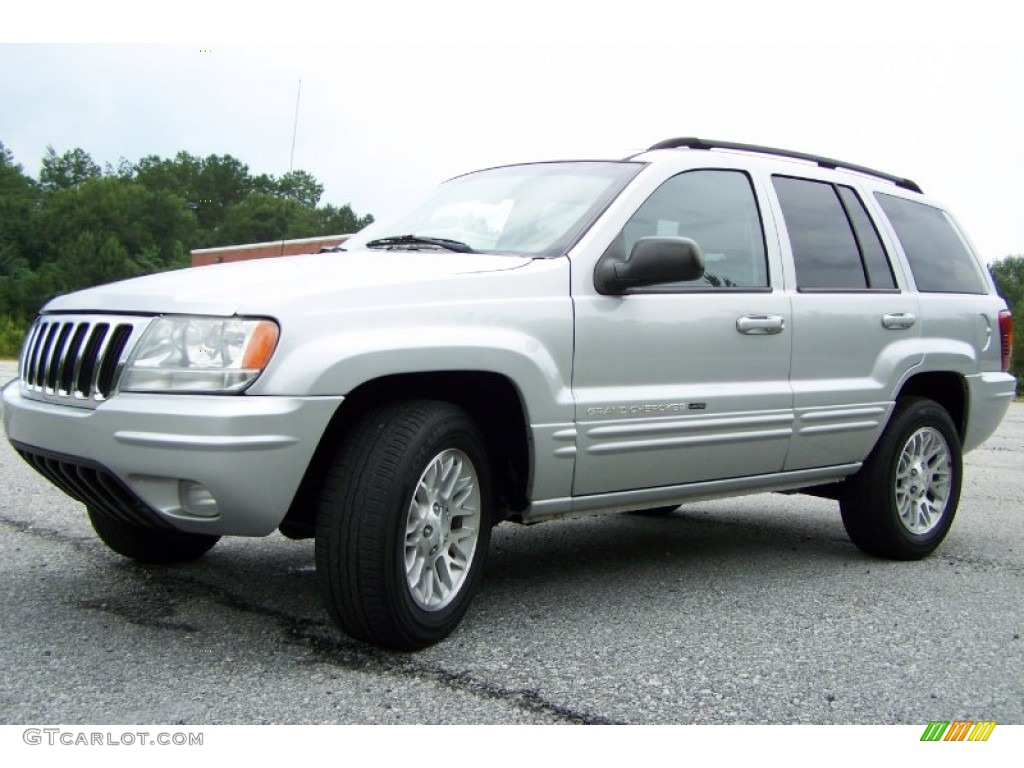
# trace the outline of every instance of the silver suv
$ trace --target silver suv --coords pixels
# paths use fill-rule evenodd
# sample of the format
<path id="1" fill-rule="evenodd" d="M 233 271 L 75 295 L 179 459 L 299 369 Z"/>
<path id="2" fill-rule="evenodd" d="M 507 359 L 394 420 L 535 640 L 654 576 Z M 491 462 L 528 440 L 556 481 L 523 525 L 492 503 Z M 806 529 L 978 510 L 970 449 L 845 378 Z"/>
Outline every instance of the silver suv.
<path id="1" fill-rule="evenodd" d="M 952 524 L 961 487 L 962 455 L 992 435 L 1012 397 L 1010 314 L 954 218 L 909 180 L 831 159 L 757 146 L 675 138 L 625 160 L 537 163 L 489 169 L 454 178 L 401 220 L 374 225 L 347 242 L 341 252 L 224 265 L 150 276 L 60 297 L 46 305 L 23 345 L 19 379 L 3 390 L 6 435 L 26 461 L 86 507 L 97 534 L 115 551 L 144 562 L 169 563 L 200 557 L 223 535 L 315 537 L 318 578 L 331 617 L 351 636 L 388 648 L 415 649 L 440 641 L 457 626 L 478 586 L 493 524 L 507 520 L 529 523 L 570 514 L 622 511 L 667 512 L 690 500 L 767 491 L 799 490 L 836 499 L 852 542 L 873 555 L 901 559 L 923 558 L 939 545 Z"/>

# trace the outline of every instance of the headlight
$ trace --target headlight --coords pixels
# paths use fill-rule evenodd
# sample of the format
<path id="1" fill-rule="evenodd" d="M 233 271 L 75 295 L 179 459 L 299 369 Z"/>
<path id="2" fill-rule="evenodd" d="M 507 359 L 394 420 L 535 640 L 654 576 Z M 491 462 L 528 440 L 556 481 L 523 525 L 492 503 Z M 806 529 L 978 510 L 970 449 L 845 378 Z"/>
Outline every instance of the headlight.
<path id="1" fill-rule="evenodd" d="M 151 323 L 130 357 L 119 387 L 121 391 L 236 392 L 243 390 L 257 378 L 269 361 L 278 342 L 279 332 L 277 324 L 269 320 L 180 316 L 164 316 Z"/>

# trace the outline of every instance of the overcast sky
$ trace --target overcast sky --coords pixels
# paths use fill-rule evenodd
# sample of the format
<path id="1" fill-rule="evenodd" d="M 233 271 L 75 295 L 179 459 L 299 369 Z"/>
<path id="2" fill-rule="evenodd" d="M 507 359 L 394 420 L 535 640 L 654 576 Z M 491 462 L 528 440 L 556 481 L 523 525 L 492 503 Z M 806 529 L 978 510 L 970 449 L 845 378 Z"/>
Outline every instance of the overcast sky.
<path id="1" fill-rule="evenodd" d="M 289 169 L 296 104 L 301 79 L 294 166 L 312 172 L 326 187 L 323 200 L 382 218 L 397 212 L 443 179 L 475 168 L 518 161 L 581 157 L 619 157 L 671 136 L 697 136 L 777 146 L 831 156 L 912 178 L 951 207 L 987 261 L 1024 250 L 1024 46 L 1009 3 L 809 2 L 719 0 L 711 9 L 641 0 L 618 4 L 539 2 L 380 2 L 358 12 L 348 3 L 219 4 L 192 0 L 154 4 L 103 1 L 4 11 L 0 50 L 0 139 L 32 176 L 48 144 L 61 151 L 81 146 L 100 164 L 149 155 L 231 153 L 256 173 L 282 174 Z"/>

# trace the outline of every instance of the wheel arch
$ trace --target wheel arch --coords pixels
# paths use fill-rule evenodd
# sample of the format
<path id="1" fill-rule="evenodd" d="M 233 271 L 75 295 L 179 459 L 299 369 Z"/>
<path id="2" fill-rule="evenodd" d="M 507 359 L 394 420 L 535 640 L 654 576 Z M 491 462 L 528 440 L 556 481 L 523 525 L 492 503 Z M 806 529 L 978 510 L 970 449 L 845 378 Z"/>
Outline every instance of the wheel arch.
<path id="1" fill-rule="evenodd" d="M 967 403 L 968 394 L 966 381 L 962 375 L 954 372 L 924 372 L 913 375 L 903 384 L 895 398 L 897 402 L 908 397 L 924 397 L 935 401 L 947 411 L 957 430 L 961 443 L 966 439 L 968 414 Z"/>
<path id="2" fill-rule="evenodd" d="M 466 410 L 483 432 L 491 468 L 496 523 L 527 506 L 532 472 L 529 427 L 523 399 L 519 389 L 507 376 L 489 371 L 449 370 L 384 376 L 365 382 L 354 389 L 339 406 L 323 434 L 286 515 L 279 528 L 284 535 L 293 538 L 309 538 L 314 534 L 317 496 L 329 463 L 346 431 L 368 410 L 401 400 L 416 399 L 449 402 Z"/>

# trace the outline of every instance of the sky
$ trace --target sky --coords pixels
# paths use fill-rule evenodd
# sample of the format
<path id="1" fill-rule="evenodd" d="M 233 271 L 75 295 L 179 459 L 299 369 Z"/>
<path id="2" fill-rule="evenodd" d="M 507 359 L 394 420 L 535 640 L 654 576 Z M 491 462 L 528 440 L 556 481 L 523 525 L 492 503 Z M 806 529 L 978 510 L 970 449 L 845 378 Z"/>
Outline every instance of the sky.
<path id="1" fill-rule="evenodd" d="M 634 0 L 619 4 L 526 0 L 498 5 L 454 0 L 415 3 L 379 0 L 358 11 L 349 3 L 293 2 L 240 4 L 190 0 L 154 4 L 98 0 L 5 11 L 0 36 L 0 139 L 29 174 L 36 175 L 48 144 L 60 152 L 80 146 L 101 164 L 155 156 L 233 154 L 255 173 L 284 174 L 291 167 L 310 171 L 326 188 L 322 201 L 381 218 L 396 215 L 444 179 L 477 168 L 529 160 L 622 157 L 671 136 L 692 136 L 760 144 L 825 155 L 909 177 L 950 207 L 986 261 L 1024 252 L 1024 45 L 1009 2 L 830 2 L 721 0 L 705 5 Z"/>

